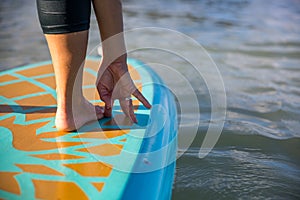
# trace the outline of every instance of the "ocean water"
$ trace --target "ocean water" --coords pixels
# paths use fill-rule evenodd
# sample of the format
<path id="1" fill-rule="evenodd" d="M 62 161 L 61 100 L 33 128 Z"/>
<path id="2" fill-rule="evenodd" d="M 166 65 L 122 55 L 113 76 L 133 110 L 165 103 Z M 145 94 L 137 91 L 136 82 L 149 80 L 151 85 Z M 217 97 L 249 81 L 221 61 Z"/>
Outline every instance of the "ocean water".
<path id="1" fill-rule="evenodd" d="M 300 55 L 300 0 L 264 0 L 232 0 L 224 1 L 202 0 L 166 0 L 162 1 L 124 0 L 124 21 L 126 30 L 144 27 L 158 27 L 183 33 L 202 45 L 217 66 L 224 83 L 227 107 L 221 136 L 211 152 L 205 158 L 199 158 L 198 154 L 212 116 L 210 92 L 203 78 L 197 75 L 192 67 L 178 55 L 146 49 L 133 52 L 129 54 L 146 62 L 153 62 L 156 68 L 168 66 L 185 77 L 193 90 L 188 90 L 186 82 L 172 77 L 166 73 L 163 77 L 171 88 L 176 88 L 181 109 L 182 107 L 189 113 L 180 113 L 179 152 L 183 154 L 178 158 L 172 200 L 186 199 L 300 199 Z M 0 70 L 40 61 L 49 60 L 50 56 L 37 19 L 34 0 L 24 2 L 20 0 L 1 0 L 0 5 Z M 192 55 L 195 50 L 184 40 L 176 40 L 166 36 L 162 33 L 144 31 L 144 33 L 131 38 L 127 42 L 130 49 L 141 45 L 159 43 Z M 99 36 L 95 16 L 92 15 L 90 32 L 89 51 L 93 55 L 99 42 Z M 196 131 L 197 134 L 189 148 L 181 144 L 185 137 Z M 203 61 L 202 69 L 208 68 L 210 60 L 206 57 L 200 57 Z M 193 94 L 200 101 L 197 105 L 193 105 Z M 200 118 L 196 106 L 200 109 Z"/>

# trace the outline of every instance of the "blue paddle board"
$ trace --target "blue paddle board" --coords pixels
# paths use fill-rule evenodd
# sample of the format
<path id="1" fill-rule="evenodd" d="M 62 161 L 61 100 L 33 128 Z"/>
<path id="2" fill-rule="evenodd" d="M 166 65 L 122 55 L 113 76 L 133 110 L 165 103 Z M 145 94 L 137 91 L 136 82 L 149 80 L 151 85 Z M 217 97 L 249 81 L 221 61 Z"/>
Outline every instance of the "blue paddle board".
<path id="1" fill-rule="evenodd" d="M 113 108 L 113 117 L 92 122 L 73 132 L 58 132 L 55 127 L 54 122 L 56 107 L 56 99 L 54 75 L 52 65 L 50 61 L 32 64 L 0 72 L 0 192 L 0 199 L 130 199 L 170 199 L 171 195 L 174 176 L 177 145 L 177 112 L 174 98 L 161 79 L 150 67 L 135 59 L 128 59 L 129 71 L 136 85 L 153 106 L 151 110 L 146 109 L 137 99 L 132 99 L 139 124 L 132 124 L 123 114 L 117 101 Z M 96 91 L 95 84 L 100 58 L 96 57 L 91 57 L 86 60 L 84 71 L 83 91 L 86 98 L 93 103 L 103 106 Z"/>

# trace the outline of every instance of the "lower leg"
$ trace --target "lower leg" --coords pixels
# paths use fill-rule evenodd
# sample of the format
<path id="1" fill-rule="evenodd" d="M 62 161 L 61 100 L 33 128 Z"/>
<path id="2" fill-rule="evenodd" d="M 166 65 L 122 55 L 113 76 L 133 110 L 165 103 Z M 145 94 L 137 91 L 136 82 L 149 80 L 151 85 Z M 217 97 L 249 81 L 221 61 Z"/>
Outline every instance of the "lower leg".
<path id="1" fill-rule="evenodd" d="M 86 123 L 93 120 L 104 117 L 99 107 L 96 108 L 84 98 L 82 91 L 82 86 L 83 66 L 86 54 L 88 37 L 88 30 L 79 32 L 64 34 L 45 34 L 52 59 L 55 74 L 57 97 L 57 110 L 55 123 L 58 130 L 70 131 L 79 128 Z"/>

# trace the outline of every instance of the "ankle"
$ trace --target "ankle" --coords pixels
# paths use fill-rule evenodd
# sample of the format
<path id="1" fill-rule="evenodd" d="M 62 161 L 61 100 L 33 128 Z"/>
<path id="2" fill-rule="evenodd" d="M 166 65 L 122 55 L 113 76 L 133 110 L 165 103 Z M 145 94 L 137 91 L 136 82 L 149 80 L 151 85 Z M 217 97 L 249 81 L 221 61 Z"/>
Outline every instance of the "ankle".
<path id="1" fill-rule="evenodd" d="M 69 98 L 61 97 L 57 96 L 57 111 L 61 113 L 72 113 L 72 110 L 77 108 L 81 106 L 84 102 L 84 97 L 82 96 L 75 97 L 75 95 L 73 98 Z"/>

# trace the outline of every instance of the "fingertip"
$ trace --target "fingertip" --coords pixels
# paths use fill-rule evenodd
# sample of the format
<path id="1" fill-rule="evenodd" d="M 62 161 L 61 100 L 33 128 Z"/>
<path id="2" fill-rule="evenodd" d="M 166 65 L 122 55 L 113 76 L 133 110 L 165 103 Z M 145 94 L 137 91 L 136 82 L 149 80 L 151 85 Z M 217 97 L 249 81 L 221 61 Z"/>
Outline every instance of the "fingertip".
<path id="1" fill-rule="evenodd" d="M 110 118 L 112 115 L 111 111 L 109 111 L 105 110 L 104 115 L 105 117 Z"/>
<path id="2" fill-rule="evenodd" d="M 137 123 L 137 119 L 135 113 L 134 115 L 134 110 L 132 102 L 132 99 L 128 100 L 130 101 L 126 101 L 127 106 L 126 104 L 126 106 L 122 108 L 125 114 L 126 115 L 128 116 L 130 120 L 134 123 Z"/>
<path id="3" fill-rule="evenodd" d="M 152 105 L 147 101 L 145 102 L 143 102 L 143 104 L 146 108 L 151 109 L 152 107 Z"/>
<path id="4" fill-rule="evenodd" d="M 135 115 L 131 117 L 131 118 L 134 123 L 138 123 L 136 116 Z"/>
<path id="5" fill-rule="evenodd" d="M 104 116 L 110 118 L 112 116 L 112 112 L 113 102 L 112 103 L 111 99 L 105 99 L 104 104 L 105 102 L 104 111 Z"/>
<path id="6" fill-rule="evenodd" d="M 151 109 L 153 107 L 151 106 L 153 105 L 149 104 L 145 106 L 147 107 L 145 108 Z"/>

